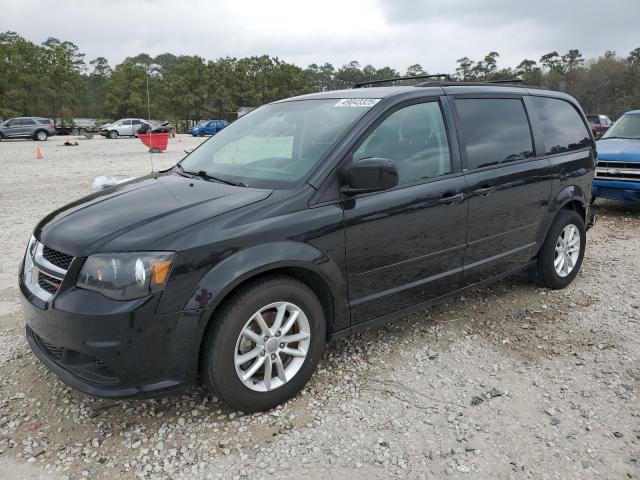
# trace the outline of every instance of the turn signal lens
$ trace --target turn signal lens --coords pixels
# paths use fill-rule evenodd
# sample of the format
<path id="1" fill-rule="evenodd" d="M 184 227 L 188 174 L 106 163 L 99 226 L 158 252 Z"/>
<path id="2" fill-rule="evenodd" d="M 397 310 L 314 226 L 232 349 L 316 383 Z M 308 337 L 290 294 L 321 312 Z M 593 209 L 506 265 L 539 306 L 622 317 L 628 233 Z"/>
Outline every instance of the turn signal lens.
<path id="1" fill-rule="evenodd" d="M 158 285 L 162 286 L 166 281 L 172 264 L 172 260 L 155 260 L 150 261 L 151 273 L 151 283 L 154 285 Z"/>

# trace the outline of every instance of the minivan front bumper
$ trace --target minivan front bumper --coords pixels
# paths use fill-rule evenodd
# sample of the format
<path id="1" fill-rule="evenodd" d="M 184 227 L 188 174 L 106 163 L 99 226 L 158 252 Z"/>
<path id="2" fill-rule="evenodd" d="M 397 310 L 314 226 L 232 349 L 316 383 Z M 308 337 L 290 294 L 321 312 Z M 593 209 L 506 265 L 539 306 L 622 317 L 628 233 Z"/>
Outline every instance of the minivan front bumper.
<path id="1" fill-rule="evenodd" d="M 203 314 L 198 312 L 183 312 L 161 315 L 155 313 L 159 295 L 140 300 L 123 302 L 109 299 L 95 292 L 74 288 L 62 292 L 47 303 L 34 296 L 21 280 L 21 286 L 27 340 L 35 355 L 66 384 L 88 395 L 103 398 L 119 398 L 156 396 L 193 383 L 197 377 L 198 354 Z"/>

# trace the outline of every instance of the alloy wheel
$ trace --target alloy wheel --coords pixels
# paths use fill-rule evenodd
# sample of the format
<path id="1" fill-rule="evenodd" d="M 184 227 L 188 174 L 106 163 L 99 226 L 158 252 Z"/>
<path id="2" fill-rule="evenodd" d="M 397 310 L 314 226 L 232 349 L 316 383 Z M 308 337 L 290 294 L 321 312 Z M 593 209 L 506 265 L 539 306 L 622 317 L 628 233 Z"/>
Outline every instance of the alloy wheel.
<path id="1" fill-rule="evenodd" d="M 244 325 L 237 340 L 234 352 L 234 362 L 237 375 L 243 384 L 251 390 L 262 392 L 270 391 L 281 387 L 293 378 L 304 364 L 310 345 L 310 326 L 307 316 L 298 306 L 288 302 L 275 302 L 261 308 Z"/>
<path id="2" fill-rule="evenodd" d="M 561 277 L 566 277 L 573 271 L 580 255 L 581 241 L 580 231 L 574 224 L 569 224 L 565 226 L 557 240 L 555 248 L 554 263 L 554 267 L 557 274 Z"/>

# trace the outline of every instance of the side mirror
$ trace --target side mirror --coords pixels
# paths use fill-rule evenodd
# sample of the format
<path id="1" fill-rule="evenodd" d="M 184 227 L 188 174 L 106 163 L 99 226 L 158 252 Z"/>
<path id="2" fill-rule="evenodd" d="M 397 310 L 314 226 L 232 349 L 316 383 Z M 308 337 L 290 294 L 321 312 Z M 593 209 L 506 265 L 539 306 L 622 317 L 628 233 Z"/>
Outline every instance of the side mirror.
<path id="1" fill-rule="evenodd" d="M 386 190 L 395 187 L 398 183 L 399 177 L 397 167 L 394 161 L 390 159 L 372 157 L 374 158 L 365 158 L 358 160 L 352 160 L 341 172 L 341 192 L 352 194 L 373 192 Z"/>

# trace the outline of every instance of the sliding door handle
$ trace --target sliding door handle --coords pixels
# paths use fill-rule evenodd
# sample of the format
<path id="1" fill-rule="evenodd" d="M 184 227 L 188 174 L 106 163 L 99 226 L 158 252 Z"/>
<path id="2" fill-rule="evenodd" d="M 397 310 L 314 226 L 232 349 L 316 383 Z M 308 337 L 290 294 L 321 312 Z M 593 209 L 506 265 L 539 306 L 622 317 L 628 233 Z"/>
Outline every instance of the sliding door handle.
<path id="1" fill-rule="evenodd" d="M 488 185 L 485 185 L 473 191 L 473 195 L 478 195 L 484 197 L 488 196 L 491 192 L 495 190 L 496 187 Z"/>
<path id="2" fill-rule="evenodd" d="M 464 200 L 465 196 L 463 193 L 458 193 L 456 194 L 446 194 L 441 197 L 438 201 L 441 205 L 445 206 L 449 206 L 460 202 Z"/>

